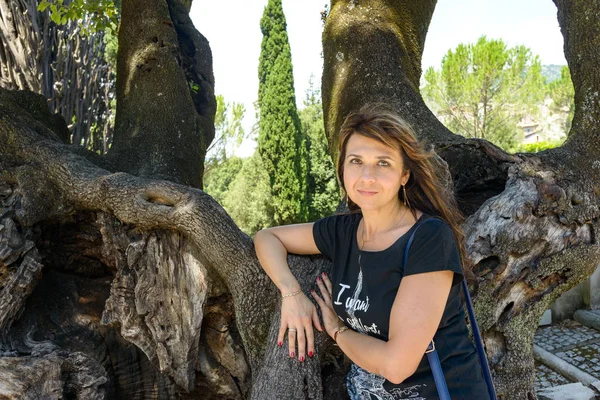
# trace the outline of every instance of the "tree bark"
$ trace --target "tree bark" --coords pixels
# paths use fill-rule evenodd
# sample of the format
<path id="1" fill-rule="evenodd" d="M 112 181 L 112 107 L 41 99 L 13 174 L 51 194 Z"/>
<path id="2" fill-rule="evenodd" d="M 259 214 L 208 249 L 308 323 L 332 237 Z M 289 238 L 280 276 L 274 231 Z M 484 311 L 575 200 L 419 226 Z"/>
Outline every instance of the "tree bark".
<path id="1" fill-rule="evenodd" d="M 499 397 L 505 399 L 533 398 L 534 367 L 532 354 L 533 336 L 542 313 L 560 294 L 582 281 L 594 271 L 600 260 L 600 255 L 595 236 L 599 226 L 598 196 L 600 192 L 600 152 L 594 134 L 600 127 L 598 93 L 600 86 L 597 72 L 600 22 L 593 11 L 598 9 L 598 2 L 556 2 L 559 8 L 559 19 L 565 38 L 565 52 L 571 66 L 575 88 L 576 118 L 568 142 L 561 148 L 533 155 L 528 154 L 508 155 L 483 140 L 469 140 L 452 134 L 437 121 L 424 104 L 417 88 L 421 71 L 412 64 L 419 62 L 422 49 L 435 1 L 392 2 L 383 0 L 361 1 L 333 1 L 323 34 L 324 50 L 323 100 L 328 140 L 332 150 L 337 148 L 337 133 L 345 114 L 367 103 L 382 101 L 390 105 L 411 124 L 420 138 L 434 144 L 438 154 L 447 162 L 462 209 L 468 217 L 463 227 L 471 263 L 465 267 L 473 279 L 472 286 L 479 325 L 483 333 Z M 412 11 L 423 7 L 420 13 Z"/>
<path id="2" fill-rule="evenodd" d="M 119 47 L 117 69 L 117 112 L 113 147 L 109 154 L 117 169 L 137 175 L 164 179 L 201 189 L 204 159 L 207 148 L 214 137 L 214 117 L 216 110 L 216 102 L 213 89 L 212 55 L 207 40 L 194 28 L 187 11 L 178 0 L 123 0 L 119 33 Z"/>

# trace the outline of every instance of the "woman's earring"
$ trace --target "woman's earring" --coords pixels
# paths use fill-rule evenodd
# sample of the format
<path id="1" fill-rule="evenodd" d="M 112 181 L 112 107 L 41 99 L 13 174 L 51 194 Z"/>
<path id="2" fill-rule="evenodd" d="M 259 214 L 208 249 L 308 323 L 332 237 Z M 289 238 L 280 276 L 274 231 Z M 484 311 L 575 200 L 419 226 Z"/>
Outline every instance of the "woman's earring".
<path id="1" fill-rule="evenodd" d="M 403 190 L 403 195 L 404 205 L 408 207 L 410 210 L 410 204 L 408 200 L 406 192 L 405 185 L 402 186 Z"/>

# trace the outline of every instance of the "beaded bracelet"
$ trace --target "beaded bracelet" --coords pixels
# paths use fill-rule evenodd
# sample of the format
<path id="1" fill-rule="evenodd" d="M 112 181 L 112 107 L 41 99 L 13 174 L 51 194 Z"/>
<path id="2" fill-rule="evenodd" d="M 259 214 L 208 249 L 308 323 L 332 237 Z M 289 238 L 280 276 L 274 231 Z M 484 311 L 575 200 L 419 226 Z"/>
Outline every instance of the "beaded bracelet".
<path id="1" fill-rule="evenodd" d="M 298 291 L 284 295 L 282 295 L 282 299 L 287 297 L 291 297 L 297 295 L 303 291 L 300 288 Z"/>

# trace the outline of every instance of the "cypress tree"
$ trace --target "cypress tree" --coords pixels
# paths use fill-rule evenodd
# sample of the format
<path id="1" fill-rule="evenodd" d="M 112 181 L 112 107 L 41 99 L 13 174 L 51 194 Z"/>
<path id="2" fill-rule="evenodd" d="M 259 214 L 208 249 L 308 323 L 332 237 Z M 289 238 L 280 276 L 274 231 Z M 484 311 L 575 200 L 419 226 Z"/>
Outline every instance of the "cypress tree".
<path id="1" fill-rule="evenodd" d="M 274 224 L 279 225 L 305 221 L 307 214 L 305 178 L 306 174 L 306 158 L 305 141 L 302 135 L 295 99 L 291 52 L 286 29 L 286 23 L 281 0 L 269 0 L 260 22 L 263 37 L 259 62 L 259 90 L 258 103 L 260 111 L 259 120 L 258 148 L 264 167 L 269 175 L 274 215 Z"/>

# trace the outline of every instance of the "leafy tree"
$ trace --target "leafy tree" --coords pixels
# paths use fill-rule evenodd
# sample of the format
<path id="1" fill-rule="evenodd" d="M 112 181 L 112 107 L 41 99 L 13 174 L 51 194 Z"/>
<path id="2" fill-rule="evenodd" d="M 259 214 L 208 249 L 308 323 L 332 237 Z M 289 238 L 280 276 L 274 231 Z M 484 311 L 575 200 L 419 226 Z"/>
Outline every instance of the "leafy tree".
<path id="1" fill-rule="evenodd" d="M 574 114 L 574 89 L 568 66 L 563 66 L 560 71 L 560 77 L 547 84 L 547 91 L 549 96 L 552 100 L 551 106 L 551 110 L 556 113 L 564 113 L 565 117 L 563 125 L 564 132 L 568 134 L 570 130 Z"/>
<path id="2" fill-rule="evenodd" d="M 320 99 L 320 90 L 314 87 L 312 75 L 304 102 L 304 108 L 299 111 L 303 134 L 306 139 L 308 156 L 307 161 L 308 173 L 306 177 L 307 187 L 307 194 L 306 198 L 308 210 L 308 220 L 313 221 L 333 213 L 340 203 L 340 191 L 336 177 L 335 168 L 328 150 L 324 126 L 322 105 Z"/>
<path id="3" fill-rule="evenodd" d="M 218 202 L 222 205 L 227 192 L 231 184 L 240 172 L 244 161 L 241 158 L 233 156 L 223 161 L 217 160 L 211 160 L 206 163 L 206 170 L 204 178 L 204 191 L 213 197 Z"/>
<path id="4" fill-rule="evenodd" d="M 205 173 L 207 173 L 211 165 L 213 166 L 227 159 L 227 151 L 231 151 L 240 145 L 245 136 L 242 123 L 245 113 L 245 108 L 243 104 L 235 102 L 231 103 L 227 103 L 221 94 L 216 96 L 217 108 L 215 118 L 215 137 L 207 150 L 207 163 Z"/>
<path id="5" fill-rule="evenodd" d="M 243 164 L 239 172 L 231 183 L 227 192 L 224 196 L 223 205 L 226 210 L 242 231 L 252 236 L 259 230 L 273 225 L 273 208 L 271 194 L 269 187 L 269 177 L 262 164 L 262 159 L 259 153 L 255 151 L 254 155 L 243 160 Z"/>
<path id="6" fill-rule="evenodd" d="M 38 5 L 38 11 L 50 10 L 50 18 L 54 23 L 64 25 L 71 21 L 87 19 L 91 23 L 82 25 L 82 32 L 87 35 L 108 30 L 113 32 L 117 29 L 120 4 L 120 0 L 115 1 L 111 0 L 75 0 L 68 2 L 61 0 L 41 0 Z"/>
<path id="7" fill-rule="evenodd" d="M 532 55 L 530 50 L 523 46 L 508 48 L 501 39 L 488 39 L 482 35 L 475 44 L 459 44 L 455 50 L 449 50 L 442 60 L 441 70 L 437 71 L 432 67 L 428 68 L 424 77 L 426 83 L 422 89 L 423 96 L 428 105 L 450 129 L 467 137 L 484 138 L 507 150 L 514 148 L 521 139 L 521 132 L 516 125 L 525 114 L 537 114 L 537 108 L 543 98 L 543 80 L 539 58 Z"/>
<path id="8" fill-rule="evenodd" d="M 302 221 L 306 219 L 306 187 L 302 178 L 306 176 L 305 145 L 301 132 L 301 126 L 295 102 L 293 74 L 290 48 L 286 28 L 286 23 L 281 0 L 269 0 L 260 22 L 263 37 L 259 62 L 259 90 L 258 103 L 260 111 L 259 123 L 258 150 L 269 177 L 274 211 L 274 222 L 279 225 Z"/>
<path id="9" fill-rule="evenodd" d="M 236 157 L 224 158 L 213 157 L 207 162 L 205 176 L 205 191 L 222 205 L 242 230 L 250 235 L 263 228 L 273 225 L 273 208 L 271 204 L 272 199 L 269 187 L 269 180 L 258 153 L 255 153 L 252 157 L 242 160 Z M 306 206 L 309 220 L 314 220 L 333 213 L 341 200 L 333 163 L 327 149 L 327 142 L 324 134 L 323 115 L 320 99 L 320 91 L 315 88 L 311 77 L 310 86 L 306 93 L 303 109 L 299 111 L 303 135 L 306 139 L 307 173 L 305 177 L 307 184 Z M 225 124 L 224 102 L 221 96 L 217 96 L 217 113 L 215 119 L 216 136 L 215 141 L 219 139 L 219 132 Z"/>
<path id="10" fill-rule="evenodd" d="M 217 106 L 215 118 L 215 138 L 207 150 L 207 156 L 204 173 L 204 190 L 222 205 L 224 197 L 230 185 L 242 168 L 243 160 L 237 157 L 233 156 L 228 157 L 227 152 L 239 146 L 244 138 L 244 131 L 242 125 L 245 109 L 243 104 L 234 102 L 232 103 L 227 103 L 222 95 L 217 95 L 216 100 Z"/>

